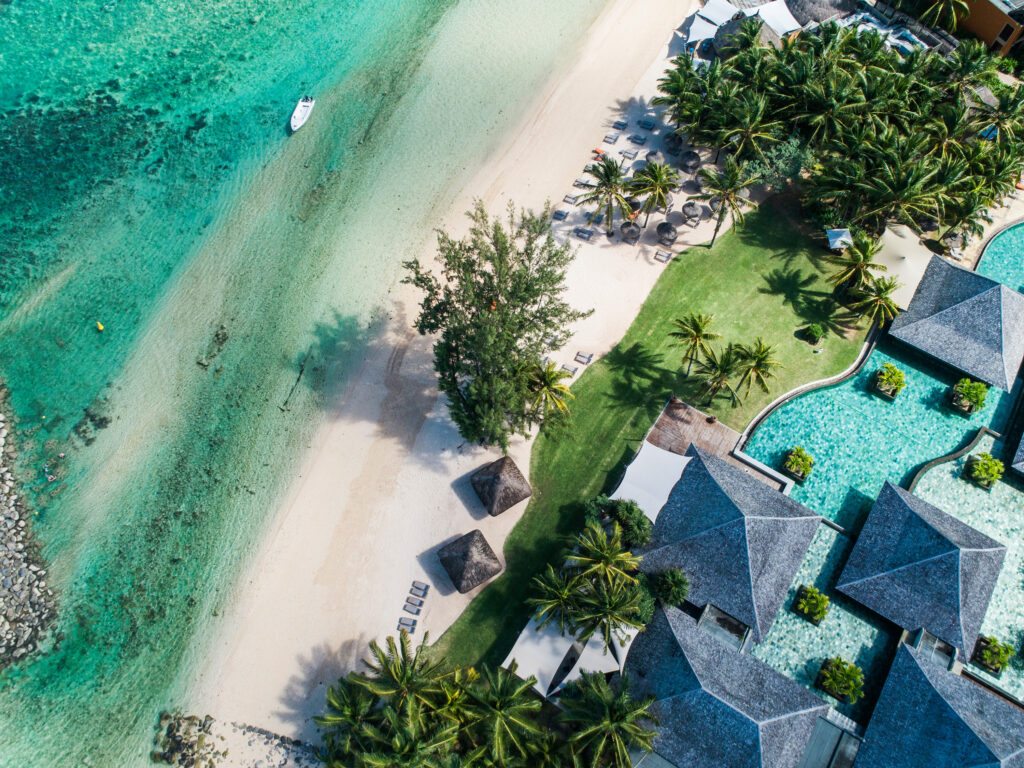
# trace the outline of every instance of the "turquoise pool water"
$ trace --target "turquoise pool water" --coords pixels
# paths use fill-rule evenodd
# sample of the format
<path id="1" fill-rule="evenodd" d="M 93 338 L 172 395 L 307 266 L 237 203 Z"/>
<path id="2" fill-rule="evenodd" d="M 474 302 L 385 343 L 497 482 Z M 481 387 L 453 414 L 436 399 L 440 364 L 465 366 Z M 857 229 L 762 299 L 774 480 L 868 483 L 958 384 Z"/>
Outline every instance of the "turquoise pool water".
<path id="1" fill-rule="evenodd" d="M 996 280 L 1024 294 L 1024 224 L 1018 224 L 999 233 L 987 245 L 977 269 L 978 273 Z"/>
<path id="2" fill-rule="evenodd" d="M 1011 471 L 988 492 L 963 479 L 961 475 L 967 456 L 955 461 L 938 465 L 923 475 L 913 493 L 1007 546 L 1005 559 L 982 626 L 982 634 L 993 635 L 1015 647 L 1017 653 L 998 679 L 972 664 L 970 670 L 1019 698 L 1024 698 L 1024 657 L 1021 652 L 1024 641 L 1024 482 Z M 989 452 L 996 456 L 1002 455 L 1003 445 L 990 436 L 984 436 L 972 453 Z"/>
<path id="3" fill-rule="evenodd" d="M 855 532 L 886 479 L 902 485 L 923 463 L 951 452 L 968 441 L 982 425 L 998 430 L 1008 417 L 1014 399 L 998 389 L 991 388 L 984 408 L 966 419 L 945 407 L 950 387 L 961 376 L 892 341 L 882 341 L 858 374 L 838 385 L 803 394 L 777 409 L 757 428 L 744 451 L 771 467 L 780 468 L 788 450 L 800 444 L 815 458 L 814 470 L 806 482 L 793 488 L 792 497 L 847 529 Z M 872 383 L 875 373 L 888 361 L 905 372 L 907 386 L 892 403 L 872 393 Z"/>
<path id="4" fill-rule="evenodd" d="M 785 602 L 763 642 L 753 647 L 753 655 L 820 696 L 838 711 L 865 725 L 885 679 L 899 638 L 899 632 L 846 597 L 833 590 L 853 543 L 852 539 L 825 525 L 821 525 L 810 546 Z M 813 686 L 822 662 L 836 655 L 856 664 L 864 671 L 865 697 L 854 705 L 842 703 Z M 828 615 L 817 627 L 790 610 L 800 585 L 812 585 L 829 596 L 831 605 Z"/>

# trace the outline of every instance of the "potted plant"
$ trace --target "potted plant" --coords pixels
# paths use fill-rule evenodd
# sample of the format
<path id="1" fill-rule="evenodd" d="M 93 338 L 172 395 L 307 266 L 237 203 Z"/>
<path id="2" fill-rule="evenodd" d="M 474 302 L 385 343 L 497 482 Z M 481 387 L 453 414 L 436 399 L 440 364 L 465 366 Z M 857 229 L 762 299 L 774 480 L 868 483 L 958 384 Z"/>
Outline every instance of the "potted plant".
<path id="1" fill-rule="evenodd" d="M 812 471 L 814 463 L 813 457 L 800 446 L 796 446 L 787 453 L 782 470 L 789 476 L 799 483 L 803 483 Z"/>
<path id="2" fill-rule="evenodd" d="M 1010 644 L 1001 642 L 993 636 L 980 636 L 977 641 L 972 657 L 972 662 L 998 678 L 1007 664 L 1014 654 L 1014 648 Z"/>
<path id="3" fill-rule="evenodd" d="M 988 453 L 978 453 L 970 456 L 964 465 L 964 474 L 971 482 L 989 492 L 994 484 L 1002 478 L 1005 469 L 1003 462 Z"/>
<path id="4" fill-rule="evenodd" d="M 828 613 L 830 602 L 829 597 L 810 585 L 801 585 L 798 590 L 793 605 L 794 612 L 806 619 L 816 626 L 820 625 Z"/>
<path id="5" fill-rule="evenodd" d="M 846 661 L 839 656 L 824 660 L 814 685 L 840 701 L 852 704 L 859 700 L 863 695 L 863 671 L 854 664 Z"/>
<path id="6" fill-rule="evenodd" d="M 951 399 L 951 406 L 962 415 L 968 416 L 983 408 L 988 389 L 987 385 L 982 382 L 974 381 L 966 377 L 959 380 L 953 387 Z"/>
<path id="7" fill-rule="evenodd" d="M 813 345 L 817 345 L 825 335 L 825 329 L 819 324 L 814 323 L 807 326 L 804 330 L 805 337 L 808 342 Z"/>
<path id="8" fill-rule="evenodd" d="M 891 401 L 894 400 L 899 393 L 906 385 L 905 376 L 902 370 L 891 363 L 885 363 L 882 368 L 877 371 L 875 378 L 875 389 L 881 396 Z"/>
<path id="9" fill-rule="evenodd" d="M 688 596 L 690 584 L 688 578 L 682 570 L 676 569 L 668 569 L 658 573 L 654 581 L 654 590 L 657 597 L 667 604 L 681 607 Z"/>

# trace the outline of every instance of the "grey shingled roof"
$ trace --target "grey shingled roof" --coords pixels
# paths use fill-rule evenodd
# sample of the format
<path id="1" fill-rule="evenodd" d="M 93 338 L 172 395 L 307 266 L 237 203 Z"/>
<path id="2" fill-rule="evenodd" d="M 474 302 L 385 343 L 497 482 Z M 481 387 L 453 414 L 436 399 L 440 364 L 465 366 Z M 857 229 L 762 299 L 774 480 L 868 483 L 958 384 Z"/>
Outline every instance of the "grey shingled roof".
<path id="1" fill-rule="evenodd" d="M 1020 473 L 1024 474 L 1024 434 L 1022 437 L 1017 449 L 1011 465 L 1013 469 Z"/>
<path id="2" fill-rule="evenodd" d="M 915 649 L 902 645 L 898 650 L 854 763 L 854 768 L 1019 768 L 1024 764 L 1024 711 L 1001 699 L 974 683 L 921 656 Z"/>
<path id="3" fill-rule="evenodd" d="M 473 589 L 501 572 L 502 565 L 480 530 L 476 529 L 438 549 L 439 560 L 458 591 L 464 593 Z"/>
<path id="4" fill-rule="evenodd" d="M 995 281 L 952 264 L 935 255 L 931 260 L 907 310 L 896 317 L 891 326 L 890 335 L 973 377 L 1006 391 L 1011 390 L 1024 357 L 1024 296 Z"/>
<path id="5" fill-rule="evenodd" d="M 692 618 L 673 607 L 658 608 L 651 622 L 631 645 L 624 667 L 634 694 L 653 695 L 659 723 L 654 748 L 661 757 L 682 768 L 797 768 L 818 717 L 824 715 L 828 707 L 822 700 L 752 656 L 725 645 L 697 626 Z"/>
<path id="6" fill-rule="evenodd" d="M 640 570 L 651 573 L 668 568 L 681 568 L 691 579 L 689 600 L 699 606 L 710 603 L 751 627 L 754 639 L 759 642 L 768 631 L 786 595 L 821 520 L 814 512 L 719 458 L 691 445 L 685 455 L 691 457 L 654 524 L 650 546 L 644 551 Z"/>
<path id="7" fill-rule="evenodd" d="M 805 27 L 809 24 L 826 22 L 857 11 L 858 7 L 856 0 L 787 0 L 787 6 L 794 17 Z"/>
<path id="8" fill-rule="evenodd" d="M 532 492 L 528 482 L 512 459 L 506 456 L 485 465 L 472 474 L 470 480 L 471 484 L 490 516 L 497 516 L 516 504 L 530 497 Z"/>
<path id="9" fill-rule="evenodd" d="M 907 630 L 924 629 L 959 649 L 965 658 L 972 652 L 1005 556 L 1003 545 L 901 488 L 886 482 L 867 518 L 837 584 L 837 590 Z"/>

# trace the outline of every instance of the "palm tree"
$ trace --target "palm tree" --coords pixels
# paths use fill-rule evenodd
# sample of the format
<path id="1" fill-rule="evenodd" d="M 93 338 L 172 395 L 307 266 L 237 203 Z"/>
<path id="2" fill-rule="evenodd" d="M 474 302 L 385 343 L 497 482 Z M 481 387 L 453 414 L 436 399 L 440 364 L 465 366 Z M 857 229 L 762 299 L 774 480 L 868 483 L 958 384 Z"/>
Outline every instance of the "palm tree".
<path id="1" fill-rule="evenodd" d="M 943 60 L 943 71 L 947 83 L 953 87 L 954 94 L 959 97 L 966 97 L 966 91 L 979 86 L 988 86 L 997 82 L 996 56 L 989 53 L 984 43 L 979 40 L 962 40 L 953 52 Z"/>
<path id="2" fill-rule="evenodd" d="M 366 749 L 357 756 L 358 764 L 367 768 L 445 768 L 449 763 L 447 755 L 458 736 L 458 727 L 455 723 L 430 722 L 418 711 L 419 706 L 414 703 L 409 711 L 403 713 L 390 704 L 384 707 L 380 725 L 364 725 L 363 732 L 368 742 Z"/>
<path id="3" fill-rule="evenodd" d="M 607 155 L 603 155 L 597 162 L 590 165 L 584 171 L 595 179 L 593 187 L 580 198 L 580 203 L 595 203 L 598 209 L 605 208 L 606 233 L 610 235 L 614 233 L 613 220 L 613 212 L 616 207 L 624 219 L 633 214 L 625 195 L 626 180 L 623 175 L 621 164 Z"/>
<path id="4" fill-rule="evenodd" d="M 621 528 L 617 522 L 612 522 L 611 533 L 607 532 L 598 522 L 592 520 L 587 522 L 583 532 L 576 537 L 574 551 L 566 558 L 569 565 L 579 570 L 580 575 L 584 577 L 593 576 L 608 584 L 617 579 L 632 583 L 637 580 L 632 575 L 638 568 L 641 558 L 626 550 L 622 537 Z"/>
<path id="5" fill-rule="evenodd" d="M 645 198 L 640 210 L 646 214 L 644 224 L 646 228 L 652 209 L 659 208 L 668 209 L 668 196 L 676 187 L 679 181 L 679 171 L 666 164 L 653 162 L 636 172 L 629 188 L 631 192 Z"/>
<path id="6" fill-rule="evenodd" d="M 727 112 L 727 127 L 723 128 L 721 135 L 725 145 L 732 148 L 736 156 L 740 158 L 752 157 L 762 161 L 766 160 L 764 148 L 779 141 L 779 135 L 782 125 L 781 121 L 768 119 L 769 105 L 767 97 L 763 93 L 755 94 L 748 91 L 743 91 Z"/>
<path id="7" fill-rule="evenodd" d="M 649 725 L 656 725 L 656 719 L 650 709 L 654 697 L 637 700 L 630 695 L 628 677 L 623 675 L 614 689 L 599 673 L 586 673 L 565 687 L 560 697 L 563 711 L 559 718 L 574 730 L 569 740 L 574 753 L 587 768 L 609 765 L 615 768 L 627 768 L 631 766 L 629 750 L 651 751 L 655 734 Z"/>
<path id="8" fill-rule="evenodd" d="M 576 613 L 583 583 L 580 576 L 555 569 L 550 563 L 545 571 L 532 579 L 533 596 L 527 599 L 526 603 L 534 608 L 534 618 L 538 623 L 538 630 L 542 629 L 552 621 L 556 621 L 562 635 L 575 630 L 574 617 Z"/>
<path id="9" fill-rule="evenodd" d="M 369 673 L 353 673 L 350 677 L 351 681 L 378 697 L 390 700 L 396 707 L 403 711 L 413 706 L 431 706 L 440 692 L 440 665 L 428 661 L 423 652 L 427 645 L 429 637 L 425 634 L 422 644 L 416 647 L 415 653 L 410 650 L 410 637 L 404 630 L 400 635 L 398 644 L 390 635 L 386 640 L 386 651 L 374 640 L 370 642 L 371 660 L 363 660 L 363 664 L 369 669 Z"/>
<path id="10" fill-rule="evenodd" d="M 527 756 L 527 742 L 540 733 L 542 728 L 533 719 L 541 707 L 541 701 L 531 691 L 537 680 L 533 675 L 522 681 L 515 674 L 517 666 L 514 660 L 508 669 L 484 667 L 483 676 L 486 686 L 472 688 L 472 695 L 475 703 L 473 728 L 477 742 L 488 745 L 491 759 L 498 766 L 506 765 L 510 755 Z"/>
<path id="11" fill-rule="evenodd" d="M 314 717 L 314 721 L 324 731 L 324 753 L 328 759 L 335 757 L 346 756 L 366 748 L 362 738 L 364 726 L 379 723 L 379 698 L 361 686 L 353 684 L 349 679 L 343 678 L 327 690 L 327 714 Z"/>
<path id="12" fill-rule="evenodd" d="M 752 204 L 742 194 L 744 190 L 756 181 L 757 177 L 750 172 L 745 164 L 738 163 L 731 155 L 726 157 L 724 169 L 701 169 L 700 174 L 706 192 L 695 196 L 697 199 L 710 201 L 717 197 L 717 222 L 709 247 L 713 247 L 726 213 L 729 213 L 733 221 L 742 224 L 743 220 L 742 206 Z"/>
<path id="13" fill-rule="evenodd" d="M 963 0 L 932 0 L 931 4 L 920 16 L 921 21 L 930 26 L 939 26 L 950 32 L 955 32 L 960 22 L 970 14 L 969 4 Z"/>
<path id="14" fill-rule="evenodd" d="M 740 372 L 741 358 L 735 345 L 730 342 L 720 354 L 711 349 L 697 364 L 697 377 L 705 383 L 704 393 L 707 397 L 706 405 L 710 405 L 718 394 L 724 389 L 734 407 L 738 406 L 741 401 L 738 393 L 731 383 Z"/>
<path id="15" fill-rule="evenodd" d="M 859 312 L 861 316 L 882 325 L 892 320 L 898 313 L 898 309 L 891 295 L 898 289 L 899 284 L 895 278 L 881 278 L 872 281 L 863 289 L 862 298 L 854 305 L 854 309 Z"/>
<path id="16" fill-rule="evenodd" d="M 776 378 L 775 369 L 782 367 L 781 363 L 772 356 L 776 353 L 777 346 L 765 344 L 761 337 L 757 337 L 753 345 L 747 346 L 742 344 L 737 346 L 738 353 L 741 361 L 739 367 L 741 374 L 739 385 L 747 384 L 747 393 L 749 393 L 752 383 L 756 382 L 765 394 L 769 391 L 768 378 Z"/>
<path id="17" fill-rule="evenodd" d="M 683 358 L 687 363 L 687 371 L 685 375 L 689 376 L 694 359 L 700 354 L 707 354 L 711 351 L 708 342 L 719 339 L 719 335 L 709 331 L 714 315 L 696 314 L 691 312 L 683 318 L 674 320 L 675 330 L 670 333 L 670 337 L 677 339 L 676 344 L 687 348 Z"/>
<path id="18" fill-rule="evenodd" d="M 610 581 L 595 580 L 581 596 L 574 618 L 581 630 L 577 640 L 584 643 L 596 634 L 600 633 L 606 651 L 611 649 L 616 640 L 623 646 L 627 643 L 630 635 L 644 628 L 639 618 L 643 594 L 639 586 L 619 576 Z"/>
<path id="19" fill-rule="evenodd" d="M 900 163 L 883 161 L 867 179 L 856 185 L 865 197 L 865 207 L 852 218 L 856 221 L 881 220 L 892 217 L 917 228 L 916 219 L 937 214 L 937 191 L 931 180 L 938 169 L 933 164 L 929 164 L 920 159 L 911 159 Z"/>
<path id="20" fill-rule="evenodd" d="M 574 397 L 564 380 L 571 378 L 571 372 L 559 369 L 552 360 L 546 363 L 533 365 L 530 373 L 528 388 L 532 396 L 531 407 L 541 420 L 546 420 L 551 410 L 568 415 L 569 409 L 566 401 Z"/>
<path id="21" fill-rule="evenodd" d="M 853 242 L 841 253 L 830 256 L 829 261 L 840 269 L 828 279 L 835 285 L 844 285 L 855 289 L 873 278 L 873 271 L 885 272 L 887 268 L 883 265 L 875 262 L 874 258 L 881 248 L 881 243 L 862 230 L 856 230 L 853 234 Z"/>

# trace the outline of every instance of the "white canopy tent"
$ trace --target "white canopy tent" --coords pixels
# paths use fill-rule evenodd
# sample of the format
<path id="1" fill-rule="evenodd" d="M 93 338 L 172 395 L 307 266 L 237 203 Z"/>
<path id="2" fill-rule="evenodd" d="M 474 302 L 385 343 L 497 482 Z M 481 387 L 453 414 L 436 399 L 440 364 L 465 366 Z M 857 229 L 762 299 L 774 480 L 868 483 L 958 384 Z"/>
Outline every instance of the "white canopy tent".
<path id="1" fill-rule="evenodd" d="M 635 501 L 647 517 L 653 522 L 666 502 L 672 489 L 681 476 L 683 469 L 689 461 L 687 457 L 664 450 L 645 440 L 633 460 L 627 468 L 624 477 L 610 498 Z"/>
<path id="2" fill-rule="evenodd" d="M 744 12 L 748 17 L 756 15 L 781 38 L 801 28 L 801 25 L 792 14 L 784 0 L 772 0 L 766 4 L 752 8 L 745 9 Z"/>
<path id="3" fill-rule="evenodd" d="M 518 665 L 517 674 L 524 679 L 532 675 L 538 680 L 534 688 L 543 696 L 547 696 L 548 690 L 566 655 L 574 643 L 574 637 L 561 635 L 558 626 L 552 622 L 538 632 L 537 623 L 534 618 L 521 633 L 508 657 L 504 661 L 502 666 L 508 668 L 514 660 Z"/>
<path id="4" fill-rule="evenodd" d="M 881 277 L 895 278 L 900 285 L 893 295 L 893 299 L 898 307 L 905 310 L 909 305 L 929 263 L 934 255 L 920 240 L 910 227 L 901 224 L 888 227 L 881 237 L 881 248 L 873 261 L 886 267 L 886 272 L 880 274 Z"/>
<path id="5" fill-rule="evenodd" d="M 718 26 L 699 15 L 695 15 L 692 20 L 687 33 L 687 44 L 696 44 L 708 39 L 713 39 L 718 30 Z"/>
<path id="6" fill-rule="evenodd" d="M 698 12 L 698 14 L 715 25 L 719 26 L 732 19 L 740 10 L 727 0 L 709 0 Z"/>
<path id="7" fill-rule="evenodd" d="M 593 672 L 604 673 L 621 672 L 621 666 L 611 651 L 605 651 L 603 639 L 599 635 L 594 635 L 587 642 L 577 662 L 573 668 L 566 676 L 562 684 L 564 685 L 579 678 L 583 672 Z"/>

